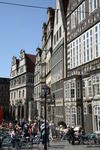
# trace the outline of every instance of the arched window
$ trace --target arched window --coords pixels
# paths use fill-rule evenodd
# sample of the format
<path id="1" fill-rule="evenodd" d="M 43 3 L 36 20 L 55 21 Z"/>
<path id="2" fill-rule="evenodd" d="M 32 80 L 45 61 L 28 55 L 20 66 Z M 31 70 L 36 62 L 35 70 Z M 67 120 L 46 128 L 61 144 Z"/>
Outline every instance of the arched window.
<path id="1" fill-rule="evenodd" d="M 100 106 L 94 106 L 94 110 L 93 108 L 94 112 L 93 110 L 94 114 L 94 130 L 96 131 L 100 131 Z"/>

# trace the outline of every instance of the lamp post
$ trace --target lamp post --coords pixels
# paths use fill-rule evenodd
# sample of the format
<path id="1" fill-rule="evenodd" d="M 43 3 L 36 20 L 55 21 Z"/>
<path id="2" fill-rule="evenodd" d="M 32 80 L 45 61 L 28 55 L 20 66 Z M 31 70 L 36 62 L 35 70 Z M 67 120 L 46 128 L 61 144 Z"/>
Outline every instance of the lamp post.
<path id="1" fill-rule="evenodd" d="M 42 52 L 47 50 L 43 49 L 37 48 L 38 53 L 40 58 L 40 63 L 42 68 L 41 68 L 40 72 L 43 73 L 43 69 L 44 70 L 44 74 L 42 74 L 42 79 L 44 78 L 43 83 L 44 81 L 44 85 L 42 89 L 43 93 L 44 101 L 44 112 L 45 126 L 45 137 L 44 150 L 47 150 L 47 113 L 46 115 L 47 111 L 47 105 L 46 107 L 47 101 L 47 95 L 49 92 L 49 88 L 46 84 L 46 63 L 44 59 L 44 62 L 41 58 L 42 54 Z"/>
<path id="2" fill-rule="evenodd" d="M 84 124 L 84 112 L 83 99 L 83 78 L 82 73 L 80 77 L 81 85 L 81 103 L 82 115 L 82 126 L 85 131 Z"/>
<path id="3" fill-rule="evenodd" d="M 49 89 L 47 85 L 45 84 L 42 89 L 44 94 L 43 93 L 44 99 L 44 111 L 45 125 L 45 137 L 44 150 L 47 150 L 47 117 L 46 110 L 47 112 L 46 107 L 47 102 L 46 104 L 47 100 L 47 96 L 48 92 Z"/>

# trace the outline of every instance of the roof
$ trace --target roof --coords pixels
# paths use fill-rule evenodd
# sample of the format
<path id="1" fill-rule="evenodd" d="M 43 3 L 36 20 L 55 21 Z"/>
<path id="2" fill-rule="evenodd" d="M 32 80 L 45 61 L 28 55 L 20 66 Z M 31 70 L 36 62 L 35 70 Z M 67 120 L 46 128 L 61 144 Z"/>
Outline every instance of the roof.
<path id="1" fill-rule="evenodd" d="M 36 60 L 36 56 L 31 54 L 25 54 L 26 61 L 27 71 L 28 72 L 34 73 L 35 65 Z"/>

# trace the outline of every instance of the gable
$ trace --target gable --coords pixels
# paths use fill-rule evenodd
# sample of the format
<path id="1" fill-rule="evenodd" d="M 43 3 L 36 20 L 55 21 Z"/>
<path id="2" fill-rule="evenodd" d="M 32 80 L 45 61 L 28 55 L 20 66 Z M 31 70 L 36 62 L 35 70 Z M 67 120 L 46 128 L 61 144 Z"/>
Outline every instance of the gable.
<path id="1" fill-rule="evenodd" d="M 60 41 L 61 41 L 64 36 L 64 31 L 63 20 L 62 16 L 64 16 L 60 13 L 62 13 L 61 10 L 60 0 L 56 0 L 56 7 L 55 11 L 54 24 L 53 38 L 53 50 L 57 45 Z"/>

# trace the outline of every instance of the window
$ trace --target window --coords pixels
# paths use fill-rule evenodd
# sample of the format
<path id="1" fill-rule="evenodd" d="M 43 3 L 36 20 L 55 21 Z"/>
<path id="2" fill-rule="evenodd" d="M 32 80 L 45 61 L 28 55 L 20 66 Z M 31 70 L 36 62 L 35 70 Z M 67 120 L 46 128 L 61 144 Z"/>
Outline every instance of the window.
<path id="1" fill-rule="evenodd" d="M 95 45 L 96 57 L 98 57 L 98 26 L 96 26 L 95 29 Z"/>
<path id="2" fill-rule="evenodd" d="M 91 28 L 90 33 L 90 55 L 92 61 L 93 58 L 93 30 Z"/>
<path id="3" fill-rule="evenodd" d="M 85 2 L 84 2 L 72 13 L 71 18 L 71 29 L 75 28 L 79 22 L 80 23 L 84 18 L 85 20 Z"/>
<path id="4" fill-rule="evenodd" d="M 75 67 L 75 42 L 73 42 L 73 67 Z"/>
<path id="5" fill-rule="evenodd" d="M 19 78 L 19 86 L 21 83 L 21 78 Z"/>
<path id="6" fill-rule="evenodd" d="M 24 91 L 23 89 L 22 96 L 23 98 L 24 96 Z"/>
<path id="7" fill-rule="evenodd" d="M 97 7 L 97 0 L 89 0 L 89 11 L 90 13 L 96 9 Z"/>
<path id="8" fill-rule="evenodd" d="M 86 41 L 85 37 L 85 33 L 83 36 L 83 44 L 84 56 L 84 64 L 86 61 L 86 46 L 85 43 L 86 45 L 85 39 Z"/>
<path id="9" fill-rule="evenodd" d="M 82 58 L 81 49 L 81 37 L 79 37 L 79 64 L 81 64 L 81 56 Z"/>
<path id="10" fill-rule="evenodd" d="M 71 110 L 72 118 L 71 116 L 72 126 L 74 126 L 75 128 L 76 124 L 76 108 L 73 106 Z"/>
<path id="11" fill-rule="evenodd" d="M 58 30 L 56 34 L 57 38 L 57 42 L 58 40 Z"/>
<path id="12" fill-rule="evenodd" d="M 19 91 L 19 98 L 21 98 L 21 91 Z"/>
<path id="13" fill-rule="evenodd" d="M 90 79 L 88 82 L 88 89 L 89 97 L 92 97 L 92 84 Z"/>
<path id="14" fill-rule="evenodd" d="M 93 85 L 93 92 L 94 96 L 99 95 L 100 95 L 100 77 L 99 76 L 95 76 L 93 82 L 94 80 Z"/>
<path id="15" fill-rule="evenodd" d="M 83 97 L 85 97 L 85 81 L 83 81 Z"/>
<path id="16" fill-rule="evenodd" d="M 65 90 L 66 88 L 65 93 L 66 95 L 65 96 L 66 98 L 70 98 L 70 83 L 66 83 L 66 85 Z"/>
<path id="17" fill-rule="evenodd" d="M 70 45 L 71 52 L 70 53 L 70 58 L 71 64 L 70 63 L 72 69 L 73 66 L 72 65 L 73 64 L 72 57 L 73 56 L 72 51 L 72 42 Z"/>
<path id="18" fill-rule="evenodd" d="M 11 99 L 13 99 L 13 93 L 11 93 Z"/>
<path id="19" fill-rule="evenodd" d="M 20 73 L 24 72 L 23 71 L 23 67 L 20 68 Z"/>
<path id="20" fill-rule="evenodd" d="M 59 37 L 60 39 L 62 34 L 61 30 L 61 27 L 60 25 L 59 32 Z"/>
<path id="21" fill-rule="evenodd" d="M 100 106 L 95 106 L 94 109 L 94 115 L 100 115 Z"/>
<path id="22" fill-rule="evenodd" d="M 77 117 L 78 125 L 81 125 L 81 107 L 79 107 L 78 106 L 77 111 L 78 117 L 77 115 L 78 119 Z"/>
<path id="23" fill-rule="evenodd" d="M 80 98 L 80 82 L 78 80 L 77 85 L 77 97 Z"/>
<path id="24" fill-rule="evenodd" d="M 75 28 L 77 24 L 77 18 L 78 20 L 77 14 L 77 10 L 76 10 L 72 13 L 71 18 L 71 29 Z"/>
<path id="25" fill-rule="evenodd" d="M 76 41 L 76 63 L 78 67 L 78 38 Z"/>
<path id="26" fill-rule="evenodd" d="M 25 76 L 23 76 L 22 79 L 22 83 L 25 83 Z"/>
<path id="27" fill-rule="evenodd" d="M 71 83 L 71 98 L 74 98 L 75 96 L 75 83 Z"/>
<path id="28" fill-rule="evenodd" d="M 83 20 L 85 19 L 85 2 L 83 2 L 78 8 L 78 23 L 79 23 Z"/>
<path id="29" fill-rule="evenodd" d="M 87 61 L 89 61 L 89 32 L 86 33 L 87 39 L 87 48 L 86 46 L 87 50 Z"/>
<path id="30" fill-rule="evenodd" d="M 16 86 L 16 78 L 14 81 L 14 86 Z"/>

